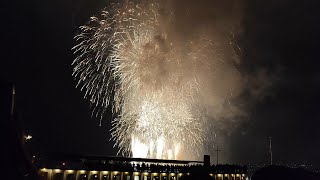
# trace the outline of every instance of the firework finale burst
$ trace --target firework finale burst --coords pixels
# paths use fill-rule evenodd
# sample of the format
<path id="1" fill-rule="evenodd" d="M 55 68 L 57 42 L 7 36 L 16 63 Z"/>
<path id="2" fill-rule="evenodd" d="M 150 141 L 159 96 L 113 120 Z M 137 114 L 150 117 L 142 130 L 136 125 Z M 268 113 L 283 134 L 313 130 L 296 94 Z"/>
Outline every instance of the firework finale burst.
<path id="1" fill-rule="evenodd" d="M 182 159 L 198 159 L 205 151 L 205 143 L 213 142 L 212 136 L 208 137 L 208 132 L 212 131 L 213 115 L 219 117 L 219 112 L 232 94 L 234 87 L 227 84 L 216 84 L 223 71 L 225 79 L 236 77 L 237 71 L 233 68 L 229 59 L 225 54 L 234 54 L 227 38 L 212 36 L 205 26 L 197 29 L 191 35 L 185 36 L 172 24 L 178 24 L 179 19 L 173 8 L 167 8 L 165 1 L 142 1 L 136 2 L 112 3 L 98 16 L 93 16 L 87 24 L 80 27 L 80 33 L 75 37 L 77 44 L 73 49 L 76 57 L 73 63 L 73 76 L 78 79 L 78 86 L 85 91 L 85 98 L 89 99 L 93 106 L 93 114 L 102 119 L 107 107 L 111 106 L 115 117 L 112 122 L 111 136 L 120 152 L 126 156 L 149 158 Z M 214 106 L 214 110 L 209 110 Z"/>

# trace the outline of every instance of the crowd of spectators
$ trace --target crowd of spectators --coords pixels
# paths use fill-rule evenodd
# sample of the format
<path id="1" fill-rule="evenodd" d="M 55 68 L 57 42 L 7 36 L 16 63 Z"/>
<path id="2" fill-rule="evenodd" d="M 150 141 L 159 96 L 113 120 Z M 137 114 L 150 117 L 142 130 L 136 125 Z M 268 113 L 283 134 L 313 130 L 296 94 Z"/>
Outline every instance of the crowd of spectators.
<path id="1" fill-rule="evenodd" d="M 108 163 L 96 164 L 98 163 L 90 164 L 97 167 L 95 168 L 97 169 L 104 169 L 112 171 L 133 172 L 147 172 L 151 173 L 155 172 L 160 173 L 180 173 L 201 172 L 207 172 L 215 174 L 243 174 L 247 173 L 247 168 L 246 166 L 234 165 L 224 164 L 212 165 L 206 166 L 202 164 L 178 164 L 150 163 L 128 162 L 106 162 Z M 91 169 L 95 167 L 91 166 Z"/>
<path id="2" fill-rule="evenodd" d="M 93 158 L 94 159 L 86 158 L 82 158 L 66 156 L 70 159 L 62 161 L 60 157 L 55 159 L 51 158 L 40 158 L 33 164 L 39 167 L 45 167 L 55 169 L 73 169 L 92 170 L 109 171 L 132 172 L 137 172 L 160 173 L 180 173 L 187 174 L 185 173 L 203 172 L 215 174 L 247 174 L 247 168 L 246 166 L 227 164 L 215 164 L 211 165 L 200 162 L 186 162 L 180 161 L 169 163 L 171 162 L 161 162 L 161 160 L 154 162 L 147 162 L 143 161 L 135 162 L 123 160 L 116 160 Z"/>

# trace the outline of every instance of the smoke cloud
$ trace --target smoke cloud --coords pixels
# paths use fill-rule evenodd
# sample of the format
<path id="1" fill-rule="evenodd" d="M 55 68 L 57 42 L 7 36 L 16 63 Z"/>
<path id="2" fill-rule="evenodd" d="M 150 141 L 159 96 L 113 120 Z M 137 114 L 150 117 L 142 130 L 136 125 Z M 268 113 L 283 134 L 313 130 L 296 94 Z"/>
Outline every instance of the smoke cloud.
<path id="1" fill-rule="evenodd" d="M 166 0 L 161 3 L 163 6 L 162 12 L 165 28 L 168 30 L 170 39 L 183 44 L 189 41 L 193 41 L 200 36 L 205 38 L 211 41 L 212 45 L 206 53 L 209 57 L 205 63 L 211 65 L 209 71 L 204 72 L 203 69 L 199 69 L 199 76 L 202 81 L 201 90 L 202 94 L 197 105 L 203 109 L 203 113 L 207 115 L 206 132 L 206 141 L 204 145 L 203 153 L 214 155 L 214 150 L 218 144 L 224 150 L 222 161 L 227 162 L 229 156 L 227 152 L 231 152 L 229 148 L 229 144 L 226 139 L 237 126 L 244 121 L 249 120 L 250 111 L 256 103 L 263 101 L 264 97 L 270 95 L 272 86 L 277 78 L 278 72 L 274 73 L 260 67 L 253 70 L 253 72 L 249 72 L 242 68 L 243 64 L 248 63 L 243 56 L 243 47 L 237 42 L 242 36 L 243 28 L 242 26 L 246 1 L 240 0 L 201 0 L 197 1 L 189 0 Z"/>
<path id="2" fill-rule="evenodd" d="M 238 124 L 247 119 L 249 107 L 258 100 L 262 100 L 266 93 L 272 85 L 272 80 L 266 70 L 254 69 L 254 76 L 241 68 L 243 61 L 242 54 L 242 47 L 237 43 L 242 31 L 242 22 L 244 3 L 238 0 L 183 0 L 146 1 L 115 3 L 108 12 L 104 11 L 101 19 L 97 17 L 91 17 L 91 25 L 81 27 L 84 32 L 76 37 L 82 41 L 75 48 L 75 53 L 79 53 L 78 57 L 74 62 L 75 66 L 74 71 L 75 76 L 79 76 L 79 84 L 83 84 L 92 103 L 105 109 L 109 106 L 109 101 L 113 101 L 113 108 L 117 115 L 113 123 L 112 135 L 119 148 L 126 153 L 131 152 L 133 156 L 140 157 L 186 159 L 202 159 L 203 154 L 213 154 L 216 146 L 223 147 L 227 153 L 228 143 L 226 138 Z M 227 161 L 228 155 L 223 155 L 223 161 Z"/>

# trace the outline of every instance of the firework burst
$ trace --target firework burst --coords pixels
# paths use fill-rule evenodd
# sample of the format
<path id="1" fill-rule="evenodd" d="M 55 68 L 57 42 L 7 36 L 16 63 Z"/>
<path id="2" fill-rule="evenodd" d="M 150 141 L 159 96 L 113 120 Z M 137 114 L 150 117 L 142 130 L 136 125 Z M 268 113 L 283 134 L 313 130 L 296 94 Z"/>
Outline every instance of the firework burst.
<path id="1" fill-rule="evenodd" d="M 94 107 L 93 114 L 102 117 L 108 106 L 111 105 L 115 117 L 112 123 L 111 135 L 120 153 L 126 156 L 156 158 L 179 159 L 196 159 L 201 150 L 205 137 L 205 131 L 208 127 L 206 118 L 203 114 L 203 109 L 198 105 L 206 85 L 202 77 L 211 73 L 220 60 L 212 61 L 214 44 L 199 33 L 194 38 L 183 41 L 177 39 L 168 24 L 174 22 L 172 16 L 173 12 L 166 12 L 165 17 L 158 2 L 148 3 L 137 3 L 113 4 L 99 16 L 92 16 L 88 24 L 80 27 L 81 32 L 75 38 L 78 43 L 73 49 L 76 57 L 73 63 L 74 69 L 73 74 L 78 80 L 78 84 L 85 93 L 85 98 L 89 98 Z"/>

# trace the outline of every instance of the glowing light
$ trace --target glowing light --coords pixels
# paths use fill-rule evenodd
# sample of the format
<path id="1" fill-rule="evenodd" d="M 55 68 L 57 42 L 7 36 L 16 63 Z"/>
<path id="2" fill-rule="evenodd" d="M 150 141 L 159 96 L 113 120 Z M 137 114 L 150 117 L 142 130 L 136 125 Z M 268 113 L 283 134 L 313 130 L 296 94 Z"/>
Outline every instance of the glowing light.
<path id="1" fill-rule="evenodd" d="M 59 169 L 55 169 L 54 172 L 59 173 L 62 171 Z"/>
<path id="2" fill-rule="evenodd" d="M 133 137 L 132 138 L 132 144 L 131 142 L 132 148 L 131 146 L 132 150 L 133 157 L 142 158 L 146 157 L 148 152 L 148 148 L 150 148 L 145 144 L 140 142 L 140 140 Z"/>
<path id="3" fill-rule="evenodd" d="M 168 159 L 173 159 L 173 157 L 172 150 L 170 148 L 167 153 L 168 153 L 168 157 L 167 155 Z"/>
<path id="4" fill-rule="evenodd" d="M 27 142 L 29 140 L 33 138 L 32 137 L 31 135 L 25 135 L 24 137 Z"/>
<path id="5" fill-rule="evenodd" d="M 181 144 L 177 143 L 174 148 L 175 148 L 174 151 L 174 159 L 179 159 L 178 156 L 180 148 L 180 145 Z"/>

